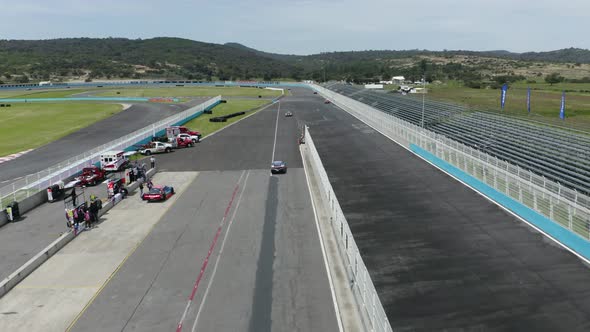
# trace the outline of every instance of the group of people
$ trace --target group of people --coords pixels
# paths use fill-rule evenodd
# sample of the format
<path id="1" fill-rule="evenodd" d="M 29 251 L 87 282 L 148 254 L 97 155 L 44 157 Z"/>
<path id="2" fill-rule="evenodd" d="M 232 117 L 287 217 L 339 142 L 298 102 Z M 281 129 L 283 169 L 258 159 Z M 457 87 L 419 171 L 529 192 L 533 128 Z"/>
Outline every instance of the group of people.
<path id="1" fill-rule="evenodd" d="M 141 165 L 140 165 L 136 162 L 130 167 L 129 178 L 130 182 L 132 182 L 136 181 L 140 179 L 145 179 L 146 177 L 146 167 L 145 163 Z"/>
<path id="2" fill-rule="evenodd" d="M 90 195 L 90 202 L 84 202 L 78 206 L 74 205 L 72 209 L 65 208 L 67 224 L 67 228 L 73 228 L 75 232 L 80 231 L 80 226 L 82 223 L 87 230 L 93 227 L 92 225 L 98 221 L 98 214 L 102 206 L 102 201 L 94 195 Z"/>

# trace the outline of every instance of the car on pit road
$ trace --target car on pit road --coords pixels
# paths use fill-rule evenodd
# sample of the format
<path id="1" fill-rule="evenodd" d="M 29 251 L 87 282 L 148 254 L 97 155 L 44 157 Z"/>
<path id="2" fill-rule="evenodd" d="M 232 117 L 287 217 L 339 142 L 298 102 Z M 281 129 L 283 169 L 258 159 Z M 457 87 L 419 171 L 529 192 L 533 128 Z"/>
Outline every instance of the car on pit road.
<path id="1" fill-rule="evenodd" d="M 281 173 L 286 173 L 287 171 L 287 166 L 286 162 L 282 161 L 273 161 L 271 165 L 271 172 L 272 174 Z"/>
<path id="2" fill-rule="evenodd" d="M 142 200 L 148 201 L 149 202 L 160 201 L 164 201 L 171 197 L 171 196 L 175 194 L 174 189 L 173 187 L 167 186 L 154 186 L 147 192 L 142 195 Z"/>
<path id="3" fill-rule="evenodd" d="M 94 166 L 89 166 L 91 167 L 86 167 L 82 169 L 82 174 L 76 177 L 77 185 L 82 186 L 87 186 L 91 185 L 92 186 L 96 185 L 101 182 L 103 182 L 106 178 L 106 172 L 102 169 L 98 167 Z"/>

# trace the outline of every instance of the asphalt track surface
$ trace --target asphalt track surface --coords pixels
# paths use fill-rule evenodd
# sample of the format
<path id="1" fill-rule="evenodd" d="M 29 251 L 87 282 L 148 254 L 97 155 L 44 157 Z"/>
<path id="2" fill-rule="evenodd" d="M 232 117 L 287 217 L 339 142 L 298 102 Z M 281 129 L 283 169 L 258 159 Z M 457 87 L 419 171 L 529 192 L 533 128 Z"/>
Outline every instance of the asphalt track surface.
<path id="1" fill-rule="evenodd" d="M 85 128 L 53 142 L 38 148 L 16 159 L 0 164 L 0 187 L 7 185 L 13 180 L 45 169 L 77 155 L 158 121 L 166 117 L 179 113 L 192 105 L 204 102 L 207 98 L 199 98 L 187 104 L 168 104 L 146 103 L 136 104 L 125 110 L 111 117 L 95 123 Z"/>
<path id="2" fill-rule="evenodd" d="M 294 95 L 301 98 L 298 109 L 305 110 L 295 114 L 300 121 L 307 123 L 322 160 L 394 330 L 415 331 L 590 331 L 590 270 L 573 255 L 557 246 L 502 209 L 333 105 L 324 105 L 320 97 L 310 98 L 311 92 L 293 88 Z"/>
<path id="3" fill-rule="evenodd" d="M 174 331 L 183 316 L 183 331 L 338 331 L 337 323 L 304 172 L 296 140 L 299 133 L 296 119 L 283 117 L 283 113 L 294 108 L 286 98 L 282 104 L 277 135 L 275 159 L 284 159 L 290 167 L 287 174 L 269 176 L 274 140 L 278 103 L 202 141 L 196 147 L 156 156 L 159 170 L 169 172 L 191 170 L 200 173 L 115 275 L 73 325 L 71 331 Z M 212 247 L 202 279 L 196 281 Z M 194 300 L 187 306 L 189 297 L 194 289 Z"/>

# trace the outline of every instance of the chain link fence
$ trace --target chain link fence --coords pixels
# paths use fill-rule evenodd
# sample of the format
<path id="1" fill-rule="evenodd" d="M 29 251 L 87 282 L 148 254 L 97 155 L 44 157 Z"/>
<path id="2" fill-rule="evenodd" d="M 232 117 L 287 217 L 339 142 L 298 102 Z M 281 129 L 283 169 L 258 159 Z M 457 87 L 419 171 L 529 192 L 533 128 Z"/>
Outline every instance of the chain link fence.
<path id="1" fill-rule="evenodd" d="M 336 239 L 346 267 L 347 268 L 348 276 L 354 296 L 365 322 L 369 324 L 370 331 L 381 332 L 393 331 L 367 269 L 363 261 L 341 207 L 330 183 L 327 175 L 307 127 L 305 127 L 305 146 L 303 151 L 307 154 L 311 162 L 314 174 L 320 178 L 320 190 L 323 200 L 329 203 L 329 207 L 330 223 Z"/>
<path id="2" fill-rule="evenodd" d="M 4 209 L 7 205 L 14 201 L 18 202 L 43 190 L 60 180 L 65 179 L 78 173 L 84 168 L 100 161 L 100 155 L 105 152 L 111 150 L 123 150 L 143 140 L 150 138 L 160 131 L 167 127 L 178 123 L 188 118 L 203 112 L 206 109 L 216 104 L 220 101 L 221 97 L 217 96 L 208 100 L 203 103 L 190 108 L 182 112 L 164 119 L 117 139 L 76 156 L 44 170 L 33 174 L 28 175 L 5 186 L 0 189 L 0 211 Z"/>
<path id="3" fill-rule="evenodd" d="M 341 108 L 357 118 L 405 147 L 415 144 L 491 187 L 541 214 L 585 239 L 590 239 L 590 197 L 586 196 L 537 174 L 450 139 L 444 136 L 427 130 L 367 105 L 314 84 L 312 87 Z"/>

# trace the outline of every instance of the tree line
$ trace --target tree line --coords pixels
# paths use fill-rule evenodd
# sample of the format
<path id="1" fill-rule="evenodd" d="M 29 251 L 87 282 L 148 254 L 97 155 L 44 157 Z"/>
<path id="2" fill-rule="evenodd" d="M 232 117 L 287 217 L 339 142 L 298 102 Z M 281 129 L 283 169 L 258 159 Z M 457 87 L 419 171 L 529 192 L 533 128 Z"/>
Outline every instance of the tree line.
<path id="1" fill-rule="evenodd" d="M 335 52 L 303 56 L 266 53 L 234 43 L 222 45 L 177 38 L 130 39 L 120 38 L 71 38 L 33 41 L 21 40 L 0 40 L 0 83 L 40 81 L 67 79 L 74 77 L 85 77 L 89 79 L 145 79 L 234 80 L 261 79 L 265 80 L 288 79 L 298 80 L 309 79 L 318 81 L 339 80 L 360 83 L 387 80 L 396 75 L 402 75 L 413 81 L 424 78 L 428 81 L 459 80 L 474 88 L 488 86 L 496 87 L 506 82 L 525 79 L 517 75 L 489 76 L 483 66 L 464 64 L 452 61 L 444 64 L 434 63 L 424 58 L 425 55 L 450 56 L 459 54 L 513 59 L 527 55 L 500 51 L 487 52 L 455 51 L 432 52 L 424 50 Z M 589 50 L 568 49 L 561 52 L 529 53 L 527 57 L 549 59 L 553 56 L 567 55 L 568 59 L 590 62 Z M 399 59 L 408 59 L 410 64 L 400 64 Z M 549 77 L 548 80 L 563 79 L 558 75 Z"/>

